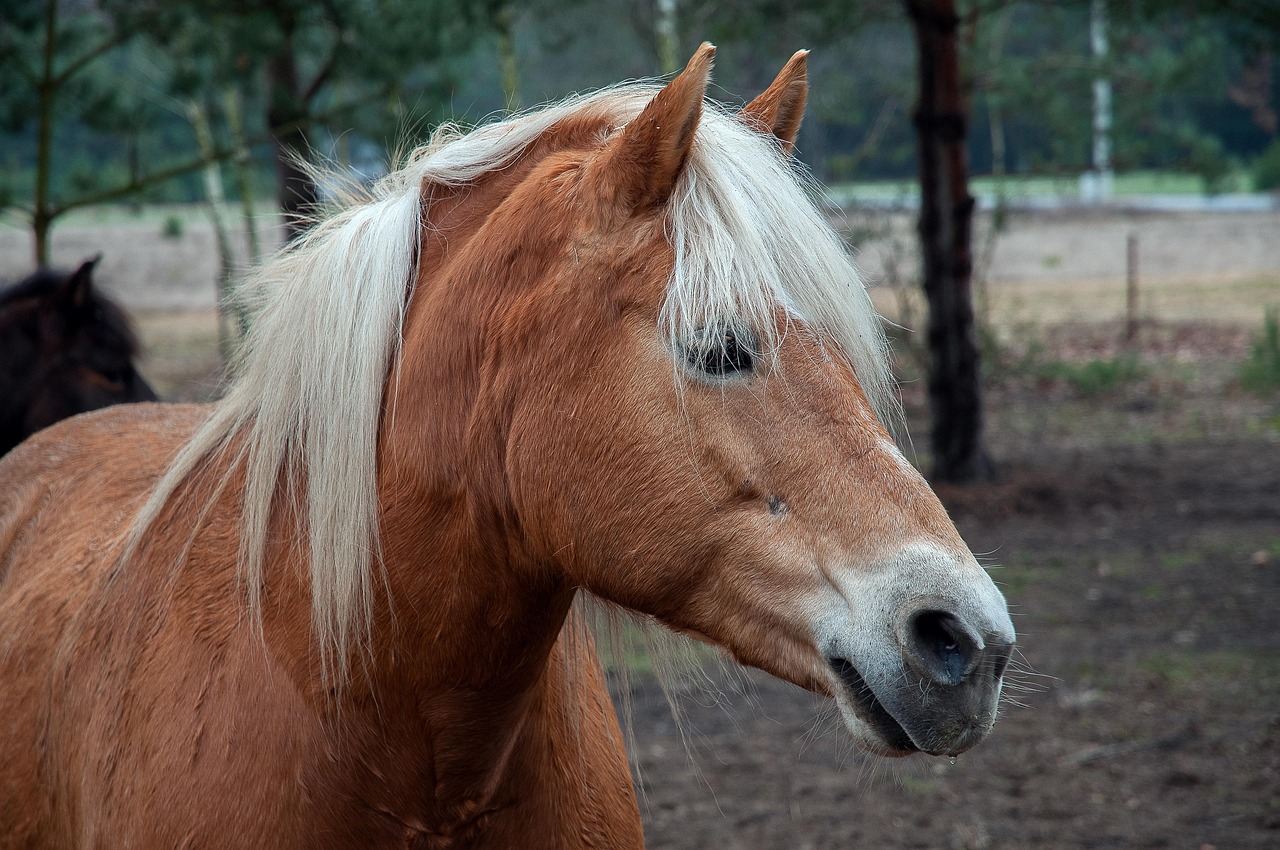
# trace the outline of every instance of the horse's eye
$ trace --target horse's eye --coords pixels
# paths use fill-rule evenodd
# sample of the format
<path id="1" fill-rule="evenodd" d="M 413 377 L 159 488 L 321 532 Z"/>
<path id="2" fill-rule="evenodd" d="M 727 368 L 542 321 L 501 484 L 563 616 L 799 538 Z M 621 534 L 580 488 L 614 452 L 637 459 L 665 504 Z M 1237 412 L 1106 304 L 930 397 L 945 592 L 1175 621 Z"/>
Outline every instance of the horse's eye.
<path id="1" fill-rule="evenodd" d="M 122 386 L 127 383 L 130 377 L 131 370 L 128 366 L 123 367 L 110 367 L 99 370 L 99 374 L 108 382 L 113 385 Z"/>
<path id="2" fill-rule="evenodd" d="M 713 377 L 725 377 L 752 371 L 755 357 L 753 341 L 750 334 L 739 330 L 726 329 L 719 334 L 705 334 L 702 340 L 685 348 L 684 353 L 686 363 L 692 368 Z"/>

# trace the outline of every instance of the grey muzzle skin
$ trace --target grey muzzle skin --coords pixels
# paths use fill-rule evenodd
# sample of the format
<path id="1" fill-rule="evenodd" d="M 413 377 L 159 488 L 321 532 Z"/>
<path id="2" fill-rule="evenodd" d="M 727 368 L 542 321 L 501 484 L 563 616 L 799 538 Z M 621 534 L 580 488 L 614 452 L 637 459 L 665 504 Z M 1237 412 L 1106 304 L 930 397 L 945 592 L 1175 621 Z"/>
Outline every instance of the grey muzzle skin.
<path id="1" fill-rule="evenodd" d="M 861 736 L 871 749 L 890 756 L 921 752 L 933 755 L 956 755 L 976 745 L 990 732 L 995 722 L 1004 675 L 1016 638 L 1003 597 L 976 561 L 946 553 L 932 546 L 912 546 L 869 571 L 840 577 L 840 589 L 853 614 L 853 623 L 838 623 L 839 616 L 824 617 L 818 632 L 828 665 L 838 683 L 837 698 L 843 709 L 874 734 Z"/>
<path id="2" fill-rule="evenodd" d="M 1002 678 L 1012 651 L 1011 643 L 995 643 L 977 638 L 953 615 L 944 611 L 921 610 L 909 618 L 900 635 L 905 663 L 902 682 L 881 700 L 847 659 L 833 658 L 828 661 L 847 688 L 861 718 L 877 731 L 891 748 L 904 752 L 922 751 L 934 755 L 956 755 L 976 745 L 994 726 Z M 896 713 L 886 708 L 886 702 L 900 706 Z"/>

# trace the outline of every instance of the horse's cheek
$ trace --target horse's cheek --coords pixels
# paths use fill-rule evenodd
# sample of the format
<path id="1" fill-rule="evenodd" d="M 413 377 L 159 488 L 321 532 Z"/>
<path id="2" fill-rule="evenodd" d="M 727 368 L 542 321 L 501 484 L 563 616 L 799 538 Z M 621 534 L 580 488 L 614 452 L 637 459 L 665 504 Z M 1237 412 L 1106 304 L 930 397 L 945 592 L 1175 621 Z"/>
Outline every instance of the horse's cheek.
<path id="1" fill-rule="evenodd" d="M 674 455 L 657 441 L 652 428 L 638 420 L 623 406 L 603 405 L 598 409 L 614 411 L 602 421 L 587 420 L 586 406 L 555 416 L 532 412 L 514 417 L 508 448 L 507 475 L 513 507 L 529 547 L 537 559 L 564 572 L 566 578 L 624 604 L 636 605 L 640 599 L 620 598 L 628 581 L 645 565 L 647 574 L 674 564 L 676 554 L 695 530 L 693 520 L 684 510 L 691 471 L 686 455 Z M 685 517 L 673 524 L 671 517 Z"/>

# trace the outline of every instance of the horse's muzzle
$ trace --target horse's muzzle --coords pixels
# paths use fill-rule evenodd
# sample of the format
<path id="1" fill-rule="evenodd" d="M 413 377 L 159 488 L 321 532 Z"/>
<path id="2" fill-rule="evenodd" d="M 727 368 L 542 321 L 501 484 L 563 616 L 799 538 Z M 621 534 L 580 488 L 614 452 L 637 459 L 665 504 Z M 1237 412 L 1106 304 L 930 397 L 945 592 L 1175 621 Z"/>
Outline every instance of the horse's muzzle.
<path id="1" fill-rule="evenodd" d="M 935 755 L 956 755 L 978 744 L 994 726 L 1003 675 L 1012 654 L 1012 645 L 996 634 L 982 635 L 956 614 L 931 608 L 912 612 L 901 621 L 897 633 L 902 662 L 897 674 L 877 688 L 870 685 L 852 662 L 841 657 L 828 658 L 828 663 L 843 684 L 860 719 L 872 728 L 890 749 L 904 754 L 919 751 Z"/>

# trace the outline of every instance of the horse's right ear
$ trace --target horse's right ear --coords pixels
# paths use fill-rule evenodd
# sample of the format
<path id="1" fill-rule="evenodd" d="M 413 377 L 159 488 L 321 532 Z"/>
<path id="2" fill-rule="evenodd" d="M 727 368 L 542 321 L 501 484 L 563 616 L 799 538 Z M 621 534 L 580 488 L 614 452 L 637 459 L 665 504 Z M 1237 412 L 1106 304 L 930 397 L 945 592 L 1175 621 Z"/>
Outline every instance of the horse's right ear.
<path id="1" fill-rule="evenodd" d="M 60 287 L 60 293 L 65 301 L 74 309 L 80 310 L 90 303 L 92 291 L 92 271 L 103 255 L 99 254 L 84 262 Z"/>
<path id="2" fill-rule="evenodd" d="M 773 134 L 780 142 L 785 152 L 791 153 L 801 124 L 808 95 L 807 68 L 808 49 L 796 52 L 786 64 L 766 91 L 742 108 L 738 118 L 754 128 Z"/>
<path id="3" fill-rule="evenodd" d="M 715 46 L 704 42 L 689 61 L 685 69 L 660 91 L 636 118 L 630 121 L 617 137 L 611 141 L 598 162 L 600 181 L 617 191 L 615 197 L 629 212 L 662 203 L 670 196 L 690 154 L 702 112 L 703 102 L 715 52 Z"/>

